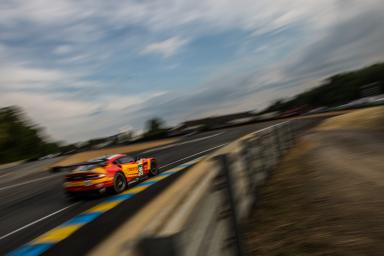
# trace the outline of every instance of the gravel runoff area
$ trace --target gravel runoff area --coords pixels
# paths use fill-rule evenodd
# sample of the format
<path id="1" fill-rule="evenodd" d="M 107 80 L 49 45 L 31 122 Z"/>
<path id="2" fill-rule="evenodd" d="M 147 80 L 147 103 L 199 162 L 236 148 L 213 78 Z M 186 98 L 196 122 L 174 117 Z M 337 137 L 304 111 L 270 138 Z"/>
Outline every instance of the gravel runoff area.
<path id="1" fill-rule="evenodd" d="M 259 202 L 246 226 L 246 244 L 248 253 L 252 255 L 284 256 L 293 255 L 346 255 L 350 256 L 371 255 L 384 255 L 384 107 L 378 107 L 369 109 L 360 110 L 344 115 L 328 119 L 317 128 L 310 131 L 300 139 L 296 147 L 291 150 L 280 164 L 266 186 L 261 189 Z"/>

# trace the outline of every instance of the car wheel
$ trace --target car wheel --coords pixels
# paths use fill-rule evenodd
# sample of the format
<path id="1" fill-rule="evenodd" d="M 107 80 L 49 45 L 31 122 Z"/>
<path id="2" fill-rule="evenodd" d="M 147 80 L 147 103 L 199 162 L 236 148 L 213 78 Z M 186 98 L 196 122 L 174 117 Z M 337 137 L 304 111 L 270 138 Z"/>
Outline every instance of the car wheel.
<path id="1" fill-rule="evenodd" d="M 156 176 L 158 173 L 158 169 L 156 163 L 157 162 L 151 161 L 151 168 L 148 174 L 148 176 L 153 177 L 151 176 Z"/>
<path id="2" fill-rule="evenodd" d="M 120 193 L 125 190 L 127 186 L 127 182 L 125 176 L 121 173 L 117 173 L 114 178 L 113 192 L 117 194 L 118 193 Z"/>

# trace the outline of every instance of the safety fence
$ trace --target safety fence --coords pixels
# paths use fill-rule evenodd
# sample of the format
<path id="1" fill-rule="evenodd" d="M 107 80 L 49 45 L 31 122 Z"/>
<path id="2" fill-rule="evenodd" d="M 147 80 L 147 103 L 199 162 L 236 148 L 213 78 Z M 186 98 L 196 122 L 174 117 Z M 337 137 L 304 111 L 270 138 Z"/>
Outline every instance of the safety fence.
<path id="1" fill-rule="evenodd" d="M 102 255 L 106 253 L 110 255 L 139 255 L 143 256 L 164 255 L 170 256 L 175 255 L 189 256 L 202 255 L 243 255 L 244 251 L 242 227 L 258 199 L 259 188 L 263 186 L 271 175 L 277 164 L 286 151 L 293 146 L 297 137 L 308 128 L 316 124 L 320 120 L 298 120 L 284 122 L 249 134 L 215 152 L 199 163 L 190 170 L 139 213 L 140 217 L 134 218 L 124 226 L 115 235 L 93 250 L 93 255 Z"/>

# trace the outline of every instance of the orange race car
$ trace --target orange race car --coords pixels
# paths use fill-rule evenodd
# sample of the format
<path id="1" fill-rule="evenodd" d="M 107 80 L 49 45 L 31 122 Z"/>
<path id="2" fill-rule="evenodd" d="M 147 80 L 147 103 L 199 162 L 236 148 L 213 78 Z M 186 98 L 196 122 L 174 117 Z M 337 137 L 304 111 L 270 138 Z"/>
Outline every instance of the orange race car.
<path id="1" fill-rule="evenodd" d="M 83 192 L 95 192 L 102 193 L 108 190 L 114 193 L 119 193 L 126 189 L 127 185 L 134 183 L 147 176 L 153 176 L 158 174 L 158 166 L 155 158 L 145 158 L 135 159 L 128 155 L 124 154 L 117 154 L 115 155 L 105 156 L 87 162 L 74 165 L 71 167 L 76 168 L 69 174 L 65 175 L 64 188 L 68 196 L 76 196 Z"/>

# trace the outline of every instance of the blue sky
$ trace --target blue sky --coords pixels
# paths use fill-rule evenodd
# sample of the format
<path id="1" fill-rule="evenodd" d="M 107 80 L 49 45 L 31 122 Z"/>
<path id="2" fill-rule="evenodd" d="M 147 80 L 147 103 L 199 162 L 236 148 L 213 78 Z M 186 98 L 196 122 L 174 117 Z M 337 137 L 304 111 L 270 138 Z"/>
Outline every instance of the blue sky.
<path id="1" fill-rule="evenodd" d="M 146 120 L 155 116 L 163 118 L 169 125 L 174 125 L 184 120 L 239 111 L 261 109 L 277 98 L 288 97 L 318 84 L 321 79 L 338 72 L 384 60 L 384 22 L 382 18 L 384 7 L 381 0 L 328 0 L 318 1 L 296 0 L 258 0 L 214 0 L 198 1 L 186 0 L 110 1 L 40 0 L 18 1 L 2 0 L 0 6 L 0 106 L 17 105 L 23 107 L 28 116 L 46 129 L 46 133 L 54 138 L 70 142 L 114 134 L 129 129 L 142 130 Z"/>

